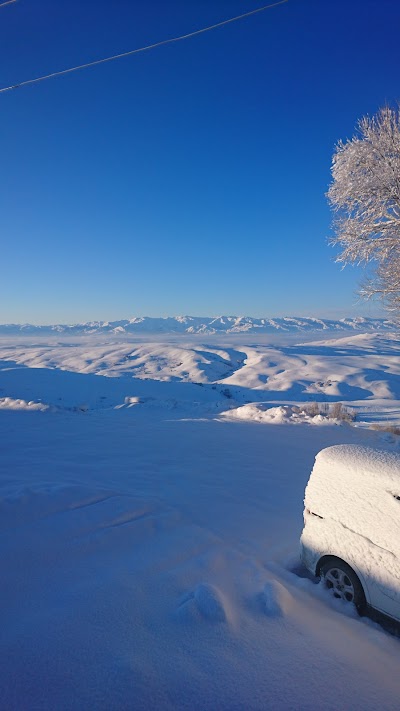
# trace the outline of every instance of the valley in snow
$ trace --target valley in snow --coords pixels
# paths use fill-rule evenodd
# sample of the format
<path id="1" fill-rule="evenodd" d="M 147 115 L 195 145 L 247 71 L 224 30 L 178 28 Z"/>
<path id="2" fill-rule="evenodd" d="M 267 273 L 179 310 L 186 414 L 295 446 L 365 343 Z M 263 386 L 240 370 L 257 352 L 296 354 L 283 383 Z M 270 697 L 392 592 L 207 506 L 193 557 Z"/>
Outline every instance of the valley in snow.
<path id="1" fill-rule="evenodd" d="M 305 488 L 317 451 L 332 444 L 363 444 L 398 452 L 398 436 L 370 426 L 400 425 L 400 337 L 392 332 L 328 332 L 321 333 L 267 334 L 242 333 L 165 335 L 11 335 L 0 338 L 1 489 L 0 502 L 3 660 L 0 673 L 0 707 L 9 710 L 225 709 L 229 710 L 300 709 L 398 709 L 400 641 L 368 618 L 359 617 L 303 573 L 298 558 Z M 352 425 L 327 416 L 335 402 L 340 402 L 356 416 Z"/>

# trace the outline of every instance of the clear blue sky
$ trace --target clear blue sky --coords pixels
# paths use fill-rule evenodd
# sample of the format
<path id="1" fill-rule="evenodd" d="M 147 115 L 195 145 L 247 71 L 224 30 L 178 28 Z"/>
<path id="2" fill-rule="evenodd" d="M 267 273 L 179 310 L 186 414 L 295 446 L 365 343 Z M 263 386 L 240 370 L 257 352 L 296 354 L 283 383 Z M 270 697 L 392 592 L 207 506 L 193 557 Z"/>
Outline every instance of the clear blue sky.
<path id="1" fill-rule="evenodd" d="M 189 40 L 0 95 L 1 148 L 0 223 L 2 246 L 0 322 L 73 322 L 94 319 L 116 319 L 139 315 L 303 315 L 336 316 L 377 313 L 376 307 L 355 305 L 359 270 L 335 265 L 334 252 L 327 244 L 331 216 L 324 196 L 330 180 L 331 157 L 337 139 L 352 136 L 358 118 L 400 98 L 400 4 L 392 0 L 291 0 L 284 5 Z M 0 9 L 0 86 L 182 34 L 263 5 L 265 0 L 71 0 L 21 0 Z"/>

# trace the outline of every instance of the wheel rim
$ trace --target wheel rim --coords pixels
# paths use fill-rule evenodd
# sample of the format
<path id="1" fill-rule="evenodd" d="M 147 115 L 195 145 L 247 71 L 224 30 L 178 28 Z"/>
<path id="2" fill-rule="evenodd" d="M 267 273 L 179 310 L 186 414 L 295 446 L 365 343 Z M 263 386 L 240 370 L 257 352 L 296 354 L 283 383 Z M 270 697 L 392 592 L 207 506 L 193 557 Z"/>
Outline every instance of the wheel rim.
<path id="1" fill-rule="evenodd" d="M 325 574 L 324 578 L 327 588 L 331 590 L 334 596 L 347 602 L 355 602 L 355 592 L 353 584 L 347 574 L 339 568 L 330 568 Z"/>

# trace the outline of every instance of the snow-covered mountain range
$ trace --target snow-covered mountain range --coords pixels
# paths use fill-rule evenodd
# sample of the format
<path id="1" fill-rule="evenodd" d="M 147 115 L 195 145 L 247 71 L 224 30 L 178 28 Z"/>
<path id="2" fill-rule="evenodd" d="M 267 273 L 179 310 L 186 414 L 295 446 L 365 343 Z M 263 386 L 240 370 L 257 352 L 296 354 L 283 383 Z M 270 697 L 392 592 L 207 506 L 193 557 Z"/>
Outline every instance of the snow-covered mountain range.
<path id="1" fill-rule="evenodd" d="M 391 319 L 361 317 L 345 318 L 337 320 L 305 317 L 256 318 L 244 316 L 195 317 L 191 316 L 159 317 L 138 317 L 115 321 L 95 321 L 71 325 L 60 324 L 54 325 L 10 324 L 0 325 L 0 335 L 15 335 L 22 334 L 49 335 L 57 333 L 68 335 L 89 334 L 136 334 L 167 333 L 174 334 L 258 333 L 319 331 L 325 330 L 367 331 L 390 330 L 396 327 L 396 323 Z"/>

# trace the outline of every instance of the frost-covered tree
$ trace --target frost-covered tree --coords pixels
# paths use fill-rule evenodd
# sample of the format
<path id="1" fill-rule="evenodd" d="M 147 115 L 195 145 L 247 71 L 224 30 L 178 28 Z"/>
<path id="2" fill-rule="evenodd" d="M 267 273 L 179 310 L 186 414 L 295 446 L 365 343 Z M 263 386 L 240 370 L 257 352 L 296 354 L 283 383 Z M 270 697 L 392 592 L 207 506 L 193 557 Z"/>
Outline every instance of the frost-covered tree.
<path id="1" fill-rule="evenodd" d="M 400 311 L 400 111 L 386 107 L 380 110 L 375 116 L 362 118 L 358 124 L 358 132 L 352 139 L 338 142 L 333 158 L 332 172 L 333 180 L 327 195 L 335 214 L 333 225 L 335 235 L 331 242 L 343 248 L 337 260 L 345 264 L 354 263 L 372 264 L 374 268 L 361 289 L 361 294 L 368 298 L 375 295 L 381 296 L 388 308 Z"/>

